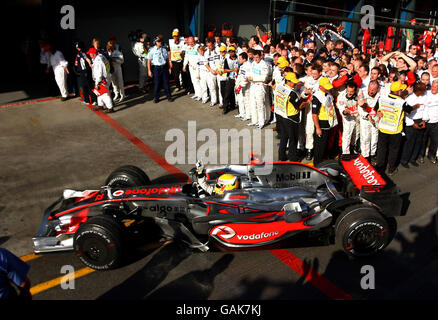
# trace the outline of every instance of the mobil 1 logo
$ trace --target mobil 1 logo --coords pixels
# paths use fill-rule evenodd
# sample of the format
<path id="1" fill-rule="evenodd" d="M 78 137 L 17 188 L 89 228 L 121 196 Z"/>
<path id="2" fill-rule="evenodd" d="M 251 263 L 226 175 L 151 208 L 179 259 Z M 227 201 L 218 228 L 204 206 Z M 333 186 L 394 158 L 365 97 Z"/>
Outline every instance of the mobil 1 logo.
<path id="1" fill-rule="evenodd" d="M 285 172 L 280 173 L 276 173 L 276 181 L 277 183 L 294 181 L 297 180 L 306 180 L 310 179 L 311 173 L 310 171 L 296 171 L 298 172 L 293 172 L 283 173 Z"/>

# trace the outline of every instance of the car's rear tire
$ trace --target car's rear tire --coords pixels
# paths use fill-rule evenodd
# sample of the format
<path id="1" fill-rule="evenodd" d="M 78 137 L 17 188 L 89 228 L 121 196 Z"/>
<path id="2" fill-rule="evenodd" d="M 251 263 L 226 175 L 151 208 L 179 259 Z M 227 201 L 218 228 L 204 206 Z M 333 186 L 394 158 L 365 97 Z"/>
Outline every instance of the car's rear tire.
<path id="1" fill-rule="evenodd" d="M 102 215 L 100 216 L 96 216 L 91 218 L 80 226 L 74 237 L 74 247 L 76 254 L 85 265 L 93 269 L 100 270 L 106 270 L 113 269 L 119 266 L 123 258 L 124 227 L 111 217 Z"/>
<path id="2" fill-rule="evenodd" d="M 130 165 L 126 165 L 119 168 L 113 171 L 108 177 L 105 182 L 105 185 L 114 188 L 125 188 L 141 186 L 148 185 L 150 184 L 150 180 L 146 173 L 138 167 Z"/>
<path id="3" fill-rule="evenodd" d="M 336 244 L 350 256 L 357 257 L 371 256 L 380 252 L 389 244 L 392 239 L 392 232 L 391 227 L 386 219 L 374 208 L 361 205 L 355 205 L 344 210 L 337 220 L 335 227 Z"/>

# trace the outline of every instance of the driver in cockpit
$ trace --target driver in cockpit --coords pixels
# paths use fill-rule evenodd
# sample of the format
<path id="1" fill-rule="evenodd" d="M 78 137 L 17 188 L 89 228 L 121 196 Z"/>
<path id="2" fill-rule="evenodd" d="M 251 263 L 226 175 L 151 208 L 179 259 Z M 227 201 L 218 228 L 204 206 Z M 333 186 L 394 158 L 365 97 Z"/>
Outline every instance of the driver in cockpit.
<path id="1" fill-rule="evenodd" d="M 200 159 L 196 164 L 196 170 L 197 182 L 195 182 L 198 189 L 198 194 L 200 198 L 207 196 L 218 195 L 223 196 L 226 191 L 234 190 L 239 188 L 239 181 L 238 177 L 232 174 L 223 174 L 219 176 L 214 186 L 209 184 L 207 181 L 207 178 L 204 166 Z"/>

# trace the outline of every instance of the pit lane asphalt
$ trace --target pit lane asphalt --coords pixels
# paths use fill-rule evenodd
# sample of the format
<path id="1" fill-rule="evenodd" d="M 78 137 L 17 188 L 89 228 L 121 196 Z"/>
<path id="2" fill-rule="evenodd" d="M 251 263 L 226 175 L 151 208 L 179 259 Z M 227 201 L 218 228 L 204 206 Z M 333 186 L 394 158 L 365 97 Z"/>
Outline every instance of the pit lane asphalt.
<path id="1" fill-rule="evenodd" d="M 63 290 L 59 285 L 36 294 L 33 299 L 294 299 L 332 299 L 331 295 L 319 290 L 312 279 L 326 278 L 336 287 L 355 299 L 438 299 L 438 241 L 434 232 L 434 216 L 438 211 L 438 167 L 427 161 L 419 168 L 408 169 L 401 168 L 393 179 L 405 193 L 409 193 L 410 206 L 406 216 L 398 218 L 399 233 L 382 255 L 368 259 L 350 260 L 334 246 L 326 246 L 317 241 L 299 236 L 290 243 L 288 251 L 299 259 L 291 263 L 301 264 L 302 272 L 298 273 L 267 250 L 235 252 L 192 252 L 174 243 L 152 249 L 140 251 L 133 261 L 119 269 L 106 272 L 93 272 L 75 280 L 75 290 Z M 0 169 L 0 245 L 21 256 L 32 252 L 31 240 L 38 228 L 45 208 L 60 196 L 64 188 L 76 189 L 99 188 L 113 169 L 125 164 L 131 164 L 143 168 L 152 180 L 161 181 L 161 177 L 170 175 L 169 171 L 157 164 L 159 157 L 152 157 L 125 136 L 75 98 L 65 102 L 50 100 L 1 108 Z M 171 141 L 165 141 L 166 132 L 170 129 L 180 128 L 187 135 L 188 120 L 196 121 L 197 131 L 210 128 L 214 130 L 235 128 L 239 130 L 247 127 L 234 117 L 235 111 L 223 116 L 220 110 L 195 102 L 188 97 L 176 94 L 176 100 L 171 103 L 166 100 L 154 105 L 150 95 L 138 96 L 130 89 L 130 99 L 116 107 L 117 112 L 108 116 L 163 158 Z M 70 252 L 44 255 L 28 262 L 31 267 L 29 275 L 33 286 L 61 277 L 62 265 L 72 265 L 77 272 L 85 267 Z M 375 290 L 361 289 L 361 269 L 366 264 L 375 268 Z M 175 165 L 181 172 L 187 172 L 193 164 Z M 186 146 L 186 157 L 193 150 Z M 274 160 L 278 150 L 274 146 Z M 198 147 L 204 143 L 198 140 Z"/>

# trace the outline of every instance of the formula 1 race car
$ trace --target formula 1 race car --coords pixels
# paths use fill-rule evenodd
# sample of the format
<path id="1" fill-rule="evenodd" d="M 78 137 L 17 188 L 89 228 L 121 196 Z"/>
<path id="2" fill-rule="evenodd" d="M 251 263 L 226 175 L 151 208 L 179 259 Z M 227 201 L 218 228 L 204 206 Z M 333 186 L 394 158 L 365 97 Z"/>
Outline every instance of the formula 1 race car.
<path id="1" fill-rule="evenodd" d="M 151 185 L 148 177 L 139 167 L 123 166 L 110 174 L 101 190 L 89 190 L 83 191 L 65 190 L 63 196 L 46 209 L 40 228 L 33 240 L 35 253 L 74 250 L 83 263 L 92 268 L 102 270 L 118 267 L 129 247 L 127 221 L 139 221 L 156 224 L 165 239 L 180 240 L 192 248 L 207 251 L 213 244 L 224 248 L 237 249 L 270 246 L 301 232 L 322 232 L 350 256 L 370 256 L 383 250 L 392 239 L 396 229 L 395 217 L 401 214 L 403 202 L 398 189 L 389 179 L 381 177 L 363 156 L 351 156 L 322 163 L 317 168 L 298 162 L 276 162 L 266 163 L 254 157 L 249 164 L 206 168 L 207 180 L 214 184 L 218 176 L 228 172 L 238 177 L 240 188 L 226 192 L 222 195 L 200 196 L 196 184 L 196 169 L 190 170 L 191 180 L 186 183 Z"/>

